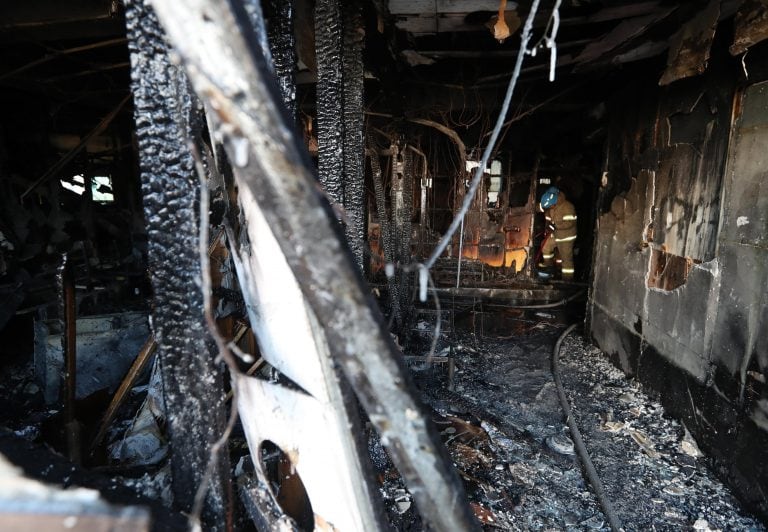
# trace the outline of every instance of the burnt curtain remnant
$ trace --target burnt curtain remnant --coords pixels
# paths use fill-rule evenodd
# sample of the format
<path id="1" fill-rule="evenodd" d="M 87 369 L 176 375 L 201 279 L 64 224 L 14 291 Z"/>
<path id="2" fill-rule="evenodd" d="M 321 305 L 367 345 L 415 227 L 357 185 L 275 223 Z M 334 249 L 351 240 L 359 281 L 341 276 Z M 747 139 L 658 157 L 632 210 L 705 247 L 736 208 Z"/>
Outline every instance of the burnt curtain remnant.
<path id="1" fill-rule="evenodd" d="M 141 182 L 149 242 L 149 261 L 154 293 L 153 329 L 158 346 L 170 435 L 174 501 L 182 509 L 189 511 L 210 457 L 210 446 L 221 435 L 225 423 L 222 372 L 215 362 L 210 348 L 211 342 L 203 318 L 203 298 L 199 286 L 201 269 L 198 252 L 198 229 L 196 221 L 199 187 L 187 141 L 190 137 L 193 107 L 190 89 L 183 71 L 170 63 L 163 34 L 153 10 L 143 0 L 130 0 L 126 7 L 127 32 L 130 46 L 136 127 L 140 153 Z M 203 518 L 210 530 L 223 527 L 227 520 L 228 460 L 223 455 L 209 491 Z"/>
<path id="2" fill-rule="evenodd" d="M 356 260 L 358 267 L 362 269 L 365 232 L 364 186 L 363 105 L 363 73 L 362 52 L 364 33 L 360 3 L 355 1 L 345 2 L 343 9 L 338 0 L 318 0 L 315 9 L 315 20 L 317 71 L 318 168 L 320 181 L 332 202 L 344 207 L 347 240 Z"/>

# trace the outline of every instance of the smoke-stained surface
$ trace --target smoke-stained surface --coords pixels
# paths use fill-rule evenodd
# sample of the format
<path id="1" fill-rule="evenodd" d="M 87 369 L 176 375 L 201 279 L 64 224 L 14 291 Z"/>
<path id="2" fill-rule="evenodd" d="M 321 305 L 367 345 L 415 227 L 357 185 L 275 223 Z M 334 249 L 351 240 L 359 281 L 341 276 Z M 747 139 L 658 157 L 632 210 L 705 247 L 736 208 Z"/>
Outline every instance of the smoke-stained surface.
<path id="1" fill-rule="evenodd" d="M 208 463 L 210 446 L 221 434 L 224 424 L 222 373 L 215 363 L 203 317 L 203 298 L 200 289 L 200 268 L 197 219 L 199 184 L 187 143 L 191 133 L 190 119 L 194 109 L 187 80 L 182 70 L 170 63 L 163 32 L 152 9 L 142 0 L 130 0 L 126 7 L 127 28 L 131 57 L 136 129 L 140 153 L 141 184 L 149 239 L 149 260 L 154 296 L 152 327 L 157 341 L 168 411 L 168 428 L 171 440 L 174 502 L 182 509 L 190 511 L 195 493 Z M 204 517 L 209 530 L 223 529 L 226 522 L 227 495 L 223 478 L 229 468 L 227 457 L 220 457 L 221 476 L 211 484 Z"/>

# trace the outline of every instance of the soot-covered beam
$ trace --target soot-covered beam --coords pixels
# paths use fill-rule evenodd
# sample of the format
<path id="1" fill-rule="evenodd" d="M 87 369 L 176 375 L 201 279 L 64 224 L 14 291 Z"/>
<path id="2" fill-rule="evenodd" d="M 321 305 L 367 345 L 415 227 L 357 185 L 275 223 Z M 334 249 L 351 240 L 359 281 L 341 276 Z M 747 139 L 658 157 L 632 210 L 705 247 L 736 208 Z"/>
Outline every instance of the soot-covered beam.
<path id="1" fill-rule="evenodd" d="M 343 20 L 343 110 L 344 132 L 343 146 L 344 162 L 344 205 L 346 216 L 346 235 L 358 265 L 362 270 L 364 263 L 364 248 L 366 228 L 364 177 L 364 142 L 363 138 L 364 118 L 363 112 L 364 94 L 364 76 L 362 55 L 364 35 L 364 28 L 360 3 L 356 0 L 344 1 L 342 16 Z"/>
<path id="2" fill-rule="evenodd" d="M 342 111 L 343 107 L 342 23 L 341 9 L 338 0 L 317 0 L 315 7 L 315 25 L 317 72 L 318 79 L 316 91 L 317 95 L 318 161 L 318 177 L 330 200 L 337 205 L 343 205 L 344 198 L 343 181 L 343 120 Z"/>
<path id="3" fill-rule="evenodd" d="M 344 208 L 345 229 L 349 245 L 361 270 L 364 264 L 365 216 L 363 120 L 364 87 L 362 54 L 364 35 L 361 6 L 358 1 L 340 2 L 336 0 L 318 0 L 315 7 L 315 27 L 318 82 L 316 91 L 317 103 L 319 173 L 320 180 L 331 200 Z"/>
<path id="4" fill-rule="evenodd" d="M 267 0 L 267 6 L 269 17 L 267 24 L 268 38 L 276 76 L 283 100 L 293 121 L 296 122 L 296 88 L 295 77 L 296 65 L 294 23 L 294 0 Z"/>
<path id="5" fill-rule="evenodd" d="M 192 510 L 195 494 L 209 461 L 211 444 L 219 438 L 225 425 L 222 372 L 211 351 L 211 341 L 203 319 L 203 299 L 199 283 L 201 269 L 198 251 L 199 234 L 197 224 L 199 183 L 188 144 L 192 134 L 190 122 L 194 111 L 191 92 L 184 71 L 170 62 L 164 36 L 153 9 L 143 0 L 131 0 L 126 3 L 126 20 L 131 58 L 136 130 L 139 148 L 142 193 L 149 240 L 149 263 L 154 293 L 153 327 L 163 380 L 171 449 L 172 485 L 175 505 L 186 511 Z M 226 456 L 220 456 L 207 498 L 203 518 L 207 529 L 220 530 L 227 526 L 229 511 L 229 464 Z"/>

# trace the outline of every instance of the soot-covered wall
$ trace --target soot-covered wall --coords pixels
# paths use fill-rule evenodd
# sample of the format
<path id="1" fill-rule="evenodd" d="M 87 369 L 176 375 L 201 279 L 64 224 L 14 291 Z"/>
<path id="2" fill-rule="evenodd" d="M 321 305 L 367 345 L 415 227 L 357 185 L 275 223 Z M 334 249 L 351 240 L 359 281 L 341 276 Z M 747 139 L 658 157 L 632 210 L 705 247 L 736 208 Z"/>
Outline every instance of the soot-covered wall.
<path id="1" fill-rule="evenodd" d="M 715 469 L 755 511 L 768 518 L 768 403 L 765 381 L 768 370 L 768 297 L 765 290 L 768 274 L 768 156 L 768 82 L 745 81 L 737 59 L 718 53 L 704 76 L 677 82 L 665 89 L 656 88 L 654 78 L 636 82 L 614 100 L 607 155 L 607 171 L 600 194 L 589 317 L 591 337 L 622 369 L 657 390 L 667 411 L 680 418 L 712 458 Z"/>

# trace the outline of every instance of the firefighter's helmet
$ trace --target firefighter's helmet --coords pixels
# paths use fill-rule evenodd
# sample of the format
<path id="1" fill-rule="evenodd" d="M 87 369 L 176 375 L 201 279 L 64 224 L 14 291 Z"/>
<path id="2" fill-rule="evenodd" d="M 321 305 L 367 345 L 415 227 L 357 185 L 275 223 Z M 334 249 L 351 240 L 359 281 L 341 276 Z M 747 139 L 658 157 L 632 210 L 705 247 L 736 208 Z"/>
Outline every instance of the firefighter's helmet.
<path id="1" fill-rule="evenodd" d="M 544 193 L 541 198 L 540 204 L 543 209 L 547 209 L 553 206 L 557 203 L 558 199 L 559 191 L 557 187 L 551 186 Z"/>

